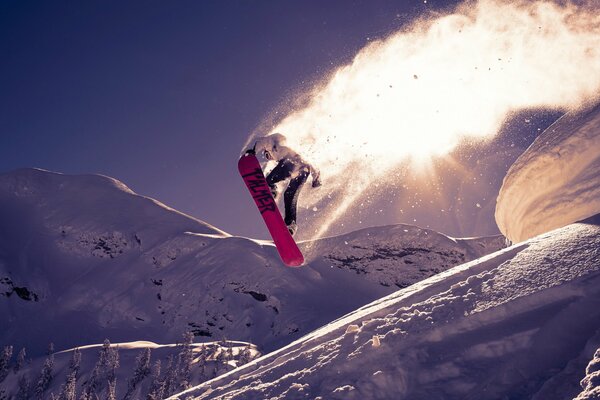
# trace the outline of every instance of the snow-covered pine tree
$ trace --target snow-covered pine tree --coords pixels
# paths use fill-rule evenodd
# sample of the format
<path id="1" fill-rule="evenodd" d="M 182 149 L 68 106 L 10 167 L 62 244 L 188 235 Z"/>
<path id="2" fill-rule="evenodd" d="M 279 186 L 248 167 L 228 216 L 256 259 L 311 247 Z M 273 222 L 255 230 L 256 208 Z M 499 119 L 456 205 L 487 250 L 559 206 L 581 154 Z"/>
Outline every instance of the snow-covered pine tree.
<path id="1" fill-rule="evenodd" d="M 175 362 L 175 359 L 173 355 L 169 355 L 167 359 L 167 366 L 165 372 L 164 382 L 163 386 L 164 390 L 164 396 L 167 397 L 175 393 L 176 386 L 177 370 L 177 366 Z"/>
<path id="2" fill-rule="evenodd" d="M 58 397 L 59 400 L 75 400 L 77 397 L 77 376 L 79 373 L 79 365 L 81 362 L 81 352 L 76 348 L 71 356 L 71 360 L 69 363 L 69 370 L 65 383 L 61 387 Z"/>
<path id="3" fill-rule="evenodd" d="M 99 366 L 99 370 L 103 372 L 106 371 L 108 364 L 109 355 L 111 346 L 109 339 L 105 339 L 101 348 L 99 352 L 99 358 L 97 364 Z"/>
<path id="4" fill-rule="evenodd" d="M 224 347 L 219 347 L 216 354 L 215 359 L 215 369 L 217 373 L 218 373 L 224 369 L 225 369 L 226 355 L 226 351 L 222 348 Z"/>
<path id="5" fill-rule="evenodd" d="M 249 344 L 243 348 L 243 350 L 239 353 L 238 358 L 238 366 L 244 365 L 245 364 L 251 361 L 252 357 L 252 355 Z"/>
<path id="6" fill-rule="evenodd" d="M 116 372 L 120 365 L 119 358 L 119 350 L 118 346 L 110 348 L 108 353 L 107 360 L 107 367 L 106 376 L 108 384 L 109 397 L 113 395 L 116 399 Z"/>
<path id="7" fill-rule="evenodd" d="M 51 350 L 53 351 L 54 347 L 51 342 L 49 349 L 49 354 L 45 361 L 35 388 L 35 395 L 37 399 L 43 399 L 44 392 L 46 391 L 49 386 L 51 382 L 53 377 L 54 359 L 54 354 L 50 352 Z"/>
<path id="8" fill-rule="evenodd" d="M 98 385 L 100 372 L 99 371 L 100 369 L 98 363 L 97 363 L 91 373 L 90 377 L 83 387 L 82 392 L 80 399 L 83 400 L 87 400 L 91 399 L 95 397 L 98 390 Z"/>
<path id="9" fill-rule="evenodd" d="M 178 355 L 180 368 L 178 372 L 179 382 L 179 387 L 183 390 L 188 389 L 191 385 L 191 371 L 193 363 L 193 351 L 192 347 L 194 336 L 192 332 L 186 332 L 183 336 L 182 348 Z"/>
<path id="10" fill-rule="evenodd" d="M 60 400 L 76 400 L 76 375 L 73 371 L 67 375 L 65 384 L 61 385 L 61 386 L 58 398 Z"/>
<path id="11" fill-rule="evenodd" d="M 128 388 L 126 393 L 124 399 L 130 399 L 138 384 L 142 382 L 150 373 L 151 348 L 145 348 L 140 352 L 136 358 L 136 366 L 132 377 L 128 383 Z"/>
<path id="12" fill-rule="evenodd" d="M 9 372 L 9 367 L 12 356 L 13 350 L 13 346 L 5 346 L 3 349 L 2 353 L 0 355 L 0 382 L 1 382 L 5 379 Z"/>
<path id="13" fill-rule="evenodd" d="M 72 354 L 69 364 L 69 373 L 75 373 L 75 376 L 77 376 L 79 372 L 81 360 L 81 353 L 79 349 L 80 348 L 75 348 L 75 349 Z"/>
<path id="14" fill-rule="evenodd" d="M 108 383 L 106 379 L 108 374 L 111 357 L 114 359 L 116 357 L 117 367 L 118 369 L 118 349 L 112 349 L 109 339 L 105 339 L 101 348 L 98 354 L 98 359 L 87 382 L 85 382 L 82 388 L 82 393 L 80 397 L 81 400 L 85 400 L 94 399 Z M 117 352 L 116 356 L 114 354 L 115 350 Z"/>
<path id="15" fill-rule="evenodd" d="M 76 400 L 76 384 L 80 367 L 81 357 L 81 352 L 77 347 L 73 352 L 69 364 L 69 368 L 66 376 L 65 383 L 61 387 L 59 391 L 58 400 Z"/>
<path id="16" fill-rule="evenodd" d="M 200 371 L 200 382 L 203 382 L 209 378 L 206 374 L 206 366 L 208 355 L 208 346 L 204 343 L 199 349 L 199 350 L 195 355 L 195 357 L 197 361 L 197 367 Z"/>
<path id="17" fill-rule="evenodd" d="M 226 355 L 226 362 L 234 360 L 234 355 L 233 348 L 231 345 L 227 348 Z"/>
<path id="18" fill-rule="evenodd" d="M 91 395 L 84 390 L 83 389 L 79 398 L 79 400 L 91 400 Z"/>
<path id="19" fill-rule="evenodd" d="M 108 384 L 107 393 L 107 400 L 116 400 L 116 377 L 115 379 L 109 380 Z"/>
<path id="20" fill-rule="evenodd" d="M 152 369 L 151 378 L 151 384 L 147 396 L 147 400 L 159 400 L 163 399 L 164 387 L 165 381 L 161 377 L 161 360 L 157 360 L 154 364 Z"/>
<path id="21" fill-rule="evenodd" d="M 25 364 L 26 360 L 26 349 L 22 347 L 17 356 L 16 361 L 14 368 L 14 372 L 16 373 L 22 369 Z"/>
<path id="22" fill-rule="evenodd" d="M 26 373 L 23 373 L 19 376 L 18 381 L 18 389 L 16 397 L 17 400 L 28 400 L 30 397 L 30 382 L 28 377 Z"/>

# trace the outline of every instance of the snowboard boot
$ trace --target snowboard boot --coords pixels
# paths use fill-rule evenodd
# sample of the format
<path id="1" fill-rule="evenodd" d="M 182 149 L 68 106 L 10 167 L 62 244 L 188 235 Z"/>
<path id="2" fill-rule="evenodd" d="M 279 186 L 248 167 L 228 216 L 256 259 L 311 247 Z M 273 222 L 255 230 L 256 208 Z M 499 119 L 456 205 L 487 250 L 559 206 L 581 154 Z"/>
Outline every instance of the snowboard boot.
<path id="1" fill-rule="evenodd" d="M 295 221 L 292 221 L 291 223 L 287 225 L 288 230 L 292 236 L 294 236 L 297 230 L 297 225 Z"/>

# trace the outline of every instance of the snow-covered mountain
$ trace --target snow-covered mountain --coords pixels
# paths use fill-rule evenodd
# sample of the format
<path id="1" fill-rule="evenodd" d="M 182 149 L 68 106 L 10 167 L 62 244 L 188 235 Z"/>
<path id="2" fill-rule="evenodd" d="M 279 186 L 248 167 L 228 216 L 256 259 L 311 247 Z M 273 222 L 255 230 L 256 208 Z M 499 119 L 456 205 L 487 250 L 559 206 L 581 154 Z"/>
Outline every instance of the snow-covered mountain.
<path id="1" fill-rule="evenodd" d="M 429 276 L 503 247 L 502 237 L 456 240 L 433 231 L 405 225 L 370 228 L 342 236 L 301 243 L 308 262 L 304 268 L 290 269 L 282 265 L 272 244 L 230 235 L 208 224 L 175 211 L 154 200 L 137 195 L 117 180 L 97 175 L 69 176 L 36 169 L 23 169 L 0 175 L 0 312 L 3 322 L 0 328 L 0 344 L 13 345 L 16 353 L 23 346 L 31 356 L 42 356 L 50 341 L 59 350 L 101 342 L 107 337 L 112 342 L 152 341 L 158 343 L 175 343 L 185 331 L 193 331 L 197 341 L 229 339 L 255 343 L 262 352 L 276 349 L 329 322 L 365 304 Z"/>
<path id="2" fill-rule="evenodd" d="M 180 394 L 173 398 L 220 399 L 409 399 L 413 400 L 518 399 L 546 400 L 571 399 L 599 399 L 598 358 L 600 351 L 600 168 L 600 105 L 594 105 L 566 115 L 541 135 L 510 169 L 504 181 L 497 204 L 496 217 L 499 227 L 516 245 L 448 270 L 359 308 L 292 343 L 245 366 Z"/>
<path id="3" fill-rule="evenodd" d="M 175 398 L 217 399 L 462 399 L 571 399 L 581 391 L 577 383 L 585 376 L 586 367 L 600 343 L 600 217 L 551 232 L 472 262 L 459 266 L 371 303 L 317 330 L 282 349 L 205 384 L 180 394 Z"/>

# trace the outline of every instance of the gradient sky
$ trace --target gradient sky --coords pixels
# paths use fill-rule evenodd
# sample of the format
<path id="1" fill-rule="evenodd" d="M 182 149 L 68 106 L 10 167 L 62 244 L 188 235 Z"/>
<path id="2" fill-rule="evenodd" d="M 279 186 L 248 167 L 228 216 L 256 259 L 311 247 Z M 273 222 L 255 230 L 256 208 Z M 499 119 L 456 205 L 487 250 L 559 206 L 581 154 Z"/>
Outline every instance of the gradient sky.
<path id="1" fill-rule="evenodd" d="M 0 3 L 0 173 L 22 167 L 36 167 L 69 174 L 98 173 L 115 177 L 140 194 L 153 197 L 174 208 L 208 222 L 232 234 L 264 238 L 267 234 L 236 170 L 237 156 L 247 137 L 282 102 L 297 89 L 350 60 L 368 41 L 385 36 L 423 12 L 450 7 L 457 1 L 178 1 L 37 1 L 5 0 Z M 452 215 L 440 210 L 413 181 L 381 201 L 399 212 L 389 213 L 377 204 L 357 211 L 357 220 L 336 230 L 341 232 L 367 225 L 403 222 L 431 227 L 451 235 L 479 235 L 496 233 L 492 206 L 504 173 L 518 155 L 559 113 L 526 112 L 515 116 L 492 144 L 463 149 L 455 155 L 466 167 L 482 171 L 481 182 L 467 183 L 456 177 L 447 180 L 449 186 L 462 185 L 460 191 L 449 192 L 456 207 Z"/>

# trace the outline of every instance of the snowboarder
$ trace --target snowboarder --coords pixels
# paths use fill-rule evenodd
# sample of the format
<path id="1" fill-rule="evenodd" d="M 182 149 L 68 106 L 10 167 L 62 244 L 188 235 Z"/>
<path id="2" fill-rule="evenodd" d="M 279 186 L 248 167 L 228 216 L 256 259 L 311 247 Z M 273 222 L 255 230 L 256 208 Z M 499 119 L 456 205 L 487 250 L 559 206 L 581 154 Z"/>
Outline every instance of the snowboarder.
<path id="1" fill-rule="evenodd" d="M 247 150 L 246 153 L 257 154 L 261 154 L 268 160 L 275 160 L 279 163 L 270 171 L 266 178 L 274 199 L 276 200 L 278 195 L 277 187 L 277 183 L 285 180 L 290 179 L 288 186 L 284 193 L 285 215 L 284 221 L 291 235 L 295 234 L 297 230 L 296 217 L 297 202 L 299 194 L 309 175 L 312 175 L 312 187 L 315 188 L 321 186 L 320 175 L 318 170 L 313 166 L 304 160 L 300 155 L 290 148 L 285 145 L 286 141 L 285 136 L 279 133 L 275 133 L 264 137 L 262 137 L 257 140 L 253 148 Z"/>

